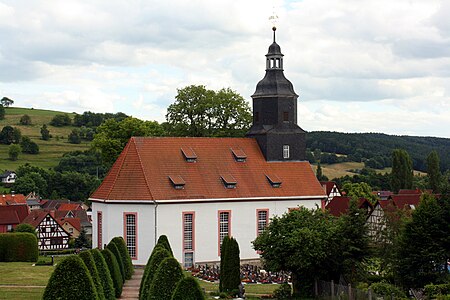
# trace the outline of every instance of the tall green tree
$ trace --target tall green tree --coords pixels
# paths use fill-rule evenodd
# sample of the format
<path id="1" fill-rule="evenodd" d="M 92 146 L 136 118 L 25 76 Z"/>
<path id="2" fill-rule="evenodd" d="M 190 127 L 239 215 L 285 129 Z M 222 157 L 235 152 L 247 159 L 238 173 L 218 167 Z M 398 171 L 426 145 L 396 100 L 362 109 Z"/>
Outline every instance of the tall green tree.
<path id="1" fill-rule="evenodd" d="M 23 153 L 36 154 L 40 153 L 39 152 L 39 146 L 27 136 L 23 136 L 21 139 L 20 145 Z"/>
<path id="2" fill-rule="evenodd" d="M 319 160 L 318 162 L 316 172 L 316 178 L 320 181 L 328 181 L 328 177 L 324 175 L 323 174 L 321 164 Z"/>
<path id="3" fill-rule="evenodd" d="M 395 149 L 392 154 L 392 161 L 391 184 L 391 188 L 395 193 L 401 189 L 412 189 L 413 177 L 412 161 L 409 155 L 405 150 L 401 149 Z"/>
<path id="4" fill-rule="evenodd" d="M 0 133 L 0 143 L 8 145 L 13 144 L 17 144 L 20 142 L 21 138 L 21 132 L 18 128 L 7 125 L 8 126 L 3 127 Z"/>
<path id="5" fill-rule="evenodd" d="M 112 164 L 118 157 L 128 141 L 131 137 L 142 136 L 160 136 L 164 135 L 164 131 L 161 125 L 155 121 L 144 121 L 131 117 L 118 121 L 114 119 L 109 119 L 102 123 L 97 129 L 97 133 L 94 138 L 92 144 L 93 148 L 101 152 L 104 163 L 108 164 Z"/>
<path id="6" fill-rule="evenodd" d="M 249 105 L 241 96 L 231 89 L 222 89 L 218 91 L 208 90 L 204 85 L 192 85 L 178 90 L 175 102 L 168 107 L 166 117 L 168 130 L 170 135 L 179 136 L 192 136 L 196 137 L 213 136 L 243 136 L 250 126 L 252 117 Z"/>
<path id="7" fill-rule="evenodd" d="M 448 279 L 449 273 L 447 264 L 450 259 L 449 236 L 450 236 L 449 209 L 448 201 L 450 201 L 449 195 L 443 195 L 440 203 L 433 195 L 427 194 L 423 194 L 420 204 L 412 214 L 411 220 L 407 222 L 400 236 L 400 245 L 397 257 L 397 274 L 399 275 L 400 281 L 405 288 L 420 288 L 432 283 L 443 283 Z"/>
<path id="8" fill-rule="evenodd" d="M 8 107 L 14 103 L 14 101 L 13 100 L 6 97 L 3 97 L 0 101 L 1 105 L 5 107 Z"/>
<path id="9" fill-rule="evenodd" d="M 279 217 L 274 217 L 266 230 L 253 241 L 254 248 L 261 251 L 261 256 L 265 264 L 265 268 L 271 271 L 288 271 L 292 272 L 292 283 L 294 296 L 312 296 L 314 279 L 324 278 L 325 279 L 338 269 L 333 261 L 339 254 L 335 251 L 339 248 L 337 244 L 336 225 L 335 219 L 327 213 L 318 208 L 314 210 L 310 210 L 300 206 L 298 210 L 294 210 Z"/>
<path id="10" fill-rule="evenodd" d="M 48 141 L 51 137 L 51 135 L 48 129 L 46 124 L 43 124 L 41 128 L 40 129 L 41 136 L 42 140 Z"/>
<path id="11" fill-rule="evenodd" d="M 376 196 L 372 193 L 372 189 L 369 184 L 365 183 L 366 182 L 354 183 L 347 182 L 342 186 L 342 190 L 349 197 L 358 199 L 360 198 L 364 198 L 368 200 L 372 203 L 375 203 L 376 199 Z"/>
<path id="12" fill-rule="evenodd" d="M 4 106 L 0 104 L 0 120 L 3 120 L 5 117 L 5 110 Z"/>
<path id="13" fill-rule="evenodd" d="M 429 181 L 429 185 L 431 189 L 435 192 L 439 192 L 439 190 L 441 182 L 441 176 L 440 167 L 439 156 L 437 152 L 433 151 L 428 155 L 427 160 L 427 176 Z"/>
<path id="14" fill-rule="evenodd" d="M 21 147 L 19 145 L 13 144 L 9 146 L 8 151 L 9 159 L 13 161 L 16 161 L 18 158 L 21 151 Z"/>

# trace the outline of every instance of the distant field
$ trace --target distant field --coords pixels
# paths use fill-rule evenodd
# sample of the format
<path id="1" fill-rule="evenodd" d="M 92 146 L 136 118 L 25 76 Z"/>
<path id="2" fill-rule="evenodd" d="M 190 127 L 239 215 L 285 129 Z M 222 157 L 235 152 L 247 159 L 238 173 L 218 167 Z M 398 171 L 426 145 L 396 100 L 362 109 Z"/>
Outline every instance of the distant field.
<path id="1" fill-rule="evenodd" d="M 19 166 L 27 163 L 44 168 L 50 168 L 56 166 L 64 153 L 79 150 L 86 150 L 90 147 L 90 143 L 85 142 L 80 144 L 71 144 L 67 142 L 67 137 L 72 130 L 77 127 L 70 126 L 64 127 L 55 127 L 48 125 L 53 117 L 58 114 L 64 114 L 64 112 L 45 110 L 10 107 L 5 109 L 6 113 L 4 120 L 0 120 L 0 129 L 7 125 L 19 128 L 23 136 L 28 136 L 39 145 L 40 153 L 35 155 L 20 153 L 18 161 L 11 161 L 8 157 L 8 145 L 0 145 L 0 171 L 5 169 L 14 170 Z M 47 123 L 50 134 L 54 137 L 47 141 L 41 140 L 40 128 Z M 25 113 L 31 117 L 32 125 L 25 126 L 19 124 L 20 119 Z M 67 115 L 74 117 L 73 112 Z"/>
<path id="2" fill-rule="evenodd" d="M 341 163 L 326 165 L 321 165 L 323 174 L 329 178 L 330 180 L 334 178 L 342 177 L 346 175 L 352 176 L 356 174 L 349 171 L 350 170 L 362 169 L 364 167 L 364 163 L 352 162 L 345 162 Z M 317 165 L 313 165 L 314 171 L 316 171 L 317 167 Z"/>

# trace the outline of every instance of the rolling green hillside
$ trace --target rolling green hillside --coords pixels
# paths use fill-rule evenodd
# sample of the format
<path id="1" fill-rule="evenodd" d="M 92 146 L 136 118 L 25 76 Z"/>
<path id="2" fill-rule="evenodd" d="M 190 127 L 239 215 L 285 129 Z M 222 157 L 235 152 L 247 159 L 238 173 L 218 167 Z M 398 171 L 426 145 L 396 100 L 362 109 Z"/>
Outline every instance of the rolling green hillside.
<path id="1" fill-rule="evenodd" d="M 19 166 L 26 163 L 45 168 L 53 167 L 57 165 L 62 155 L 67 152 L 79 150 L 87 150 L 89 147 L 89 143 L 83 142 L 80 144 L 70 144 L 67 140 L 67 136 L 75 127 L 71 126 L 61 127 L 56 127 L 48 125 L 53 117 L 58 114 L 64 114 L 64 112 L 45 110 L 10 107 L 5 109 L 6 112 L 4 120 L 0 120 L 0 129 L 7 125 L 19 128 L 23 136 L 28 136 L 39 145 L 40 153 L 36 155 L 20 153 L 18 161 L 12 161 L 8 159 L 8 145 L 4 145 L 0 144 L 0 171 L 5 169 L 14 170 Z M 40 129 L 43 124 L 47 124 L 51 135 L 53 136 L 48 142 L 41 139 Z M 19 123 L 20 119 L 25 113 L 31 117 L 32 125 L 24 126 Z M 72 118 L 74 114 L 68 113 Z"/>

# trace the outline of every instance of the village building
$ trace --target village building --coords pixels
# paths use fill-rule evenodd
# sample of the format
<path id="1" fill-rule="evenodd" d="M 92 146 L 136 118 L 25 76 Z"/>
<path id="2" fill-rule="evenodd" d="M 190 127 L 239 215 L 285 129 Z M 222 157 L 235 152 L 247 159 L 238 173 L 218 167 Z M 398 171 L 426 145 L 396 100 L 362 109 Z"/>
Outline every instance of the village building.
<path id="1" fill-rule="evenodd" d="M 68 248 L 68 243 L 70 235 L 59 222 L 55 218 L 53 212 L 44 210 L 33 210 L 21 223 L 26 223 L 32 225 L 36 229 L 38 240 L 38 246 L 39 250 L 43 251 L 48 250 L 60 250 Z"/>
<path id="2" fill-rule="evenodd" d="M 4 173 L 0 174 L 0 179 L 2 184 L 6 186 L 10 186 L 16 182 L 17 176 L 15 172 L 11 171 L 5 171 Z"/>
<path id="3" fill-rule="evenodd" d="M 29 212 L 28 206 L 25 204 L 16 204 L 12 205 L 0 205 L 0 233 L 12 232 L 17 225 L 19 224 L 28 216 Z"/>
<path id="4" fill-rule="evenodd" d="M 321 205 L 327 197 L 306 158 L 305 132 L 297 125 L 297 96 L 292 84 L 284 75 L 283 53 L 276 42 L 274 28 L 274 39 L 266 56 L 266 75 L 259 83 L 253 96 L 253 125 L 245 138 L 215 138 L 133 137 L 129 141 L 98 189 L 91 195 L 93 227 L 93 246 L 101 248 L 115 236 L 123 236 L 134 264 L 145 264 L 159 236 L 164 234 L 169 238 L 175 257 L 187 267 L 195 263 L 216 262 L 220 260 L 220 245 L 225 236 L 233 236 L 239 242 L 241 260 L 259 259 L 259 254 L 252 247 L 251 243 L 267 226 L 270 218 L 301 206 L 311 209 Z"/>
<path id="5" fill-rule="evenodd" d="M 323 206 L 324 207 L 329 204 L 332 199 L 337 196 L 342 196 L 341 192 L 339 188 L 335 182 L 331 181 L 321 181 L 320 183 L 322 186 L 327 196 L 327 198 Z"/>

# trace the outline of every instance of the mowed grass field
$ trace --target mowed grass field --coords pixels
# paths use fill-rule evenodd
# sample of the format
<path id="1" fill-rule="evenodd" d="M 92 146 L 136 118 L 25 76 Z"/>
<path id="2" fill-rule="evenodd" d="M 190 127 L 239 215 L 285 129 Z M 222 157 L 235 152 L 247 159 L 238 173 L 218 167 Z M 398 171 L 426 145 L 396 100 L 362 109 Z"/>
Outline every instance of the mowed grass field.
<path id="1" fill-rule="evenodd" d="M 48 125 L 53 117 L 58 114 L 64 114 L 64 112 L 45 110 L 22 108 L 10 107 L 5 109 L 5 119 L 0 121 L 0 129 L 8 125 L 19 128 L 23 136 L 28 136 L 39 145 L 40 153 L 36 155 L 21 153 L 17 161 L 13 161 L 9 160 L 8 151 L 9 145 L 0 145 L 0 170 L 15 170 L 19 166 L 27 163 L 44 168 L 50 168 L 56 166 L 64 153 L 72 151 L 89 149 L 91 143 L 85 142 L 78 144 L 70 144 L 67 140 L 69 133 L 76 127 L 70 126 L 60 127 L 56 127 Z M 53 137 L 48 141 L 41 140 L 40 128 L 46 123 L 50 132 Z M 32 125 L 20 125 L 20 118 L 25 114 L 29 115 L 31 119 Z M 69 113 L 70 118 L 74 116 L 74 114 Z"/>

